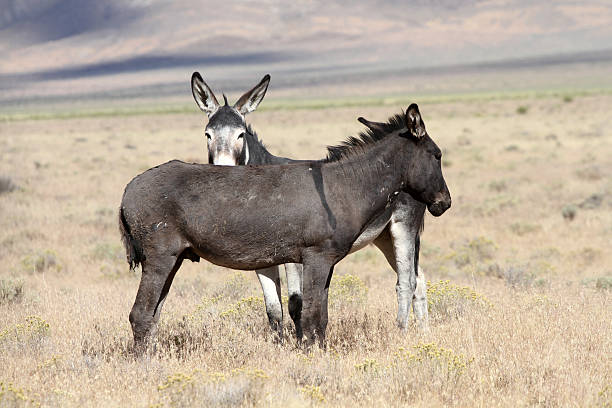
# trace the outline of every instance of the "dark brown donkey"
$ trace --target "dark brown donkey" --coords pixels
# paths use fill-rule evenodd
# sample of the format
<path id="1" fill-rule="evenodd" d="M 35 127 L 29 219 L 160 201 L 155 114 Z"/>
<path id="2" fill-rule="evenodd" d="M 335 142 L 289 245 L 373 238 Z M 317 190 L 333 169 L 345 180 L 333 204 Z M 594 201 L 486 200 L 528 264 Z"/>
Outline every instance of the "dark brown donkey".
<path id="1" fill-rule="evenodd" d="M 376 220 L 370 223 L 353 244 L 350 252 L 355 252 L 371 244 L 376 245 L 383 253 L 397 275 L 396 292 L 398 305 L 397 314 L 397 323 L 400 328 L 407 328 L 411 303 L 419 328 L 427 329 L 428 323 L 426 284 L 423 272 L 419 267 L 419 257 L 420 235 L 424 221 L 425 205 L 402 191 L 390 206 Z M 209 163 L 229 165 L 252 165 L 293 163 L 301 161 L 273 155 L 269 152 L 256 134 L 245 121 L 245 115 L 257 109 L 265 95 L 271 78 L 267 74 L 257 85 L 243 95 L 234 106 L 230 106 L 224 96 L 224 105 L 219 104 L 215 95 L 198 72 L 194 72 L 191 79 L 192 92 L 197 105 L 206 113 L 209 119 L 205 129 L 207 143 Z M 282 334 L 283 312 L 281 302 L 281 291 L 278 265 L 256 271 L 263 292 L 267 315 L 272 328 Z M 301 282 L 301 264 L 285 264 L 289 304 L 289 314 L 294 321 L 300 319 L 302 287 Z M 406 128 L 404 119 L 401 115 L 386 123 L 371 122 L 359 117 L 358 119 L 373 132 L 383 133 Z M 352 148 L 348 145 L 329 148 L 330 158 L 337 159 L 342 158 L 342 152 Z"/>
<path id="2" fill-rule="evenodd" d="M 287 263 L 303 263 L 303 306 L 301 320 L 296 322 L 296 334 L 310 344 L 317 338 L 323 344 L 327 322 L 327 294 L 334 265 L 347 255 L 362 231 L 393 203 L 399 192 L 404 191 L 425 204 L 432 215 L 439 216 L 451 206 L 451 198 L 441 171 L 440 150 L 428 135 L 416 104 L 412 104 L 401 118 L 405 125 L 403 129 L 390 132 L 370 132 L 349 140 L 350 148 L 342 150 L 341 157 L 330 156 L 327 160 L 284 165 L 250 166 L 220 166 L 184 163 L 175 160 L 150 169 L 135 178 L 126 186 L 120 209 L 120 229 L 130 265 L 142 264 L 142 277 L 130 316 L 136 349 L 142 350 L 153 333 L 174 276 L 185 258 L 195 261 L 201 257 L 218 265 L 234 269 L 251 270 Z"/>

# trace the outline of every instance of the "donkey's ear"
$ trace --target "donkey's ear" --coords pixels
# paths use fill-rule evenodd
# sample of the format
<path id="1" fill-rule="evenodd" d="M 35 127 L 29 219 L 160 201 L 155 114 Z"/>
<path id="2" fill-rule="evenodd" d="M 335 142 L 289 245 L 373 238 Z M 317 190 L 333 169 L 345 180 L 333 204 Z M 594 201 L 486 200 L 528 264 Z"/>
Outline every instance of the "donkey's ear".
<path id="1" fill-rule="evenodd" d="M 357 120 L 368 128 L 373 131 L 384 131 L 385 125 L 384 123 L 368 121 L 368 120 L 360 116 Z"/>
<path id="2" fill-rule="evenodd" d="M 415 137 L 418 138 L 425 136 L 426 132 L 425 126 L 420 114 L 417 104 L 412 103 L 408 108 L 405 115 L 406 125 L 411 134 Z"/>
<path id="3" fill-rule="evenodd" d="M 202 111 L 204 111 L 209 117 L 216 112 L 219 107 L 219 104 L 214 94 L 207 84 L 204 81 L 201 76 L 198 72 L 193 72 L 191 80 L 191 86 L 193 95 L 196 103 Z"/>
<path id="4" fill-rule="evenodd" d="M 251 112 L 255 110 L 263 99 L 267 90 L 269 83 L 270 79 L 270 75 L 266 74 L 260 82 L 254 88 L 247 92 L 238 100 L 234 106 L 240 113 L 244 115 Z"/>

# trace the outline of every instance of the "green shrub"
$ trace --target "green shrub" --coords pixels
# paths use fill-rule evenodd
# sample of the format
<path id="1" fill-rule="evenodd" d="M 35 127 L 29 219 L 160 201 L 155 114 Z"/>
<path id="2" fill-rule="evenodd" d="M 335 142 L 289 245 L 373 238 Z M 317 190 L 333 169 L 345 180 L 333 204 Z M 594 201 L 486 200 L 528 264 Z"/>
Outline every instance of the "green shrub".
<path id="1" fill-rule="evenodd" d="M 519 236 L 523 236 L 530 233 L 536 232 L 541 230 L 541 226 L 536 224 L 520 223 L 517 222 L 510 225 L 510 230 L 515 234 Z"/>
<path id="2" fill-rule="evenodd" d="M 6 304 L 19 301 L 22 299 L 24 291 L 23 289 L 24 283 L 21 279 L 0 279 L 0 304 Z"/>
<path id="3" fill-rule="evenodd" d="M 95 245 L 91 252 L 92 258 L 96 260 L 104 260 L 120 262 L 125 262 L 125 252 L 122 246 L 118 243 L 100 243 Z"/>
<path id="4" fill-rule="evenodd" d="M 488 186 L 491 191 L 500 192 L 504 191 L 507 187 L 505 182 L 504 180 L 494 181 L 496 180 L 489 182 L 489 186 Z"/>
<path id="5" fill-rule="evenodd" d="M 41 252 L 29 255 L 22 259 L 22 266 L 25 271 L 32 273 L 40 273 L 52 269 L 59 271 L 62 269 L 61 265 L 54 251 L 49 250 L 45 250 Z"/>
<path id="6" fill-rule="evenodd" d="M 597 289 L 604 290 L 608 290 L 612 289 L 612 277 L 610 276 L 604 276 L 596 279 L 595 286 Z"/>
<path id="7" fill-rule="evenodd" d="M 10 193 L 16 189 L 16 186 L 10 178 L 5 176 L 0 176 L 0 194 L 6 193 Z"/>
<path id="8" fill-rule="evenodd" d="M 527 113 L 529 109 L 529 107 L 528 106 L 520 105 L 522 106 L 518 106 L 516 110 L 517 114 L 521 114 L 522 115 Z"/>
<path id="9" fill-rule="evenodd" d="M 457 267 L 462 268 L 470 266 L 474 266 L 493 259 L 495 253 L 498 247 L 493 241 L 483 236 L 479 236 L 463 244 L 456 252 L 452 253 L 449 257 L 453 259 Z"/>
<path id="10" fill-rule="evenodd" d="M 575 217 L 577 213 L 577 209 L 575 205 L 570 204 L 563 207 L 562 212 L 562 217 L 568 221 L 572 221 Z"/>

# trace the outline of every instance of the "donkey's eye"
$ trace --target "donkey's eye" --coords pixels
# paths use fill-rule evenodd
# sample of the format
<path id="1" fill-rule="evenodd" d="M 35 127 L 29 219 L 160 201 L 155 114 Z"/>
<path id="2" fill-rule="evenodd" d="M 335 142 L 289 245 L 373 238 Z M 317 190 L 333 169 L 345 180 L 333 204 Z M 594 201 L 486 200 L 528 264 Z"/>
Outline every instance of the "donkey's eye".
<path id="1" fill-rule="evenodd" d="M 244 137 L 245 133 L 244 132 L 238 135 L 238 139 L 242 139 Z"/>
<path id="2" fill-rule="evenodd" d="M 205 134 L 207 139 L 210 140 L 211 140 L 211 136 L 207 131 Z"/>

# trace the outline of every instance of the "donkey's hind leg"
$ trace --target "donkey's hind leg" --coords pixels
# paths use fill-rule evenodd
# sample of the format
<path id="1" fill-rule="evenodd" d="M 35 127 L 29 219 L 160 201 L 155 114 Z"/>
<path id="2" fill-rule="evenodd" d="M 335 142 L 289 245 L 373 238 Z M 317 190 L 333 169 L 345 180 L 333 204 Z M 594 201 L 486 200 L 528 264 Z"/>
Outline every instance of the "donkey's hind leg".
<path id="1" fill-rule="evenodd" d="M 285 264 L 285 269 L 287 278 L 288 296 L 288 308 L 290 316 L 296 328 L 296 335 L 298 338 L 302 338 L 301 326 L 302 304 L 302 280 L 303 268 L 302 264 L 290 263 Z"/>
<path id="2" fill-rule="evenodd" d="M 262 288 L 268 319 L 272 330 L 276 332 L 281 340 L 282 338 L 282 333 L 283 313 L 281 299 L 281 292 L 279 270 L 279 266 L 268 267 L 270 268 L 261 269 L 256 271 L 258 278 Z"/>
<path id="3" fill-rule="evenodd" d="M 150 256 L 143 262 L 141 279 L 135 301 L 129 316 L 134 338 L 135 353 L 140 354 L 146 350 L 148 344 L 155 335 L 156 327 L 160 317 L 162 307 L 176 273 L 180 267 L 183 259 L 181 256 Z"/>
<path id="4" fill-rule="evenodd" d="M 418 234 L 407 229 L 404 223 L 395 223 L 386 228 L 377 238 L 374 243 L 383 253 L 397 275 L 396 289 L 398 304 L 397 325 L 404 330 L 408 325 L 411 302 L 419 328 L 427 330 L 428 324 L 426 289 L 424 277 L 418 276 L 415 271 L 415 259 L 418 255 Z"/>
<path id="5" fill-rule="evenodd" d="M 423 269 L 419 265 L 418 270 L 416 289 L 414 293 L 413 304 L 413 309 L 416 319 L 418 325 L 420 329 L 424 331 L 429 331 L 428 301 L 427 303 L 427 288 L 426 281 Z"/>
<path id="6" fill-rule="evenodd" d="M 409 304 L 407 304 L 407 298 L 400 289 L 400 276 L 397 265 L 393 243 L 388 225 L 383 232 L 377 237 L 374 243 L 382 252 L 390 265 L 397 274 L 396 291 L 398 304 L 397 323 L 400 328 L 404 328 L 403 324 L 407 322 L 409 311 Z"/>

